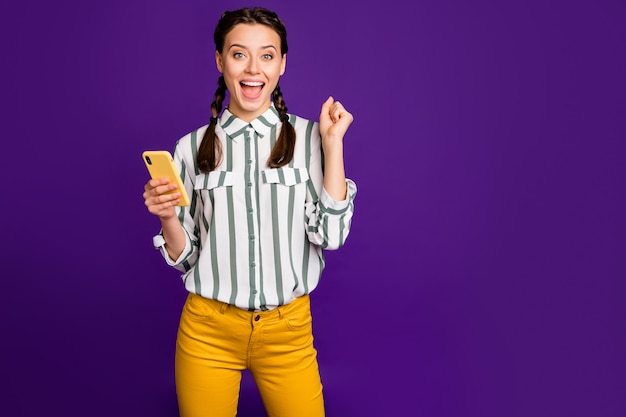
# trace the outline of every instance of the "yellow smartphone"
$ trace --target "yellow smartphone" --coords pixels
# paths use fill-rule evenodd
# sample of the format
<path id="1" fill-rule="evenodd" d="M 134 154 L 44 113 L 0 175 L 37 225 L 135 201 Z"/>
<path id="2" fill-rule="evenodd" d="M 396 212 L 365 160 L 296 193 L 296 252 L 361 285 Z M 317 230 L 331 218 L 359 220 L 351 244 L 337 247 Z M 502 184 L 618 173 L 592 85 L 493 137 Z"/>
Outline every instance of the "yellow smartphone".
<path id="1" fill-rule="evenodd" d="M 180 198 L 177 206 L 188 206 L 190 202 L 189 198 L 180 176 L 174 163 L 174 160 L 170 152 L 162 150 L 151 150 L 142 152 L 142 157 L 152 179 L 153 178 L 168 178 L 171 183 L 175 183 L 178 185 L 178 189 L 167 192 L 167 194 L 178 192 L 180 193 Z"/>

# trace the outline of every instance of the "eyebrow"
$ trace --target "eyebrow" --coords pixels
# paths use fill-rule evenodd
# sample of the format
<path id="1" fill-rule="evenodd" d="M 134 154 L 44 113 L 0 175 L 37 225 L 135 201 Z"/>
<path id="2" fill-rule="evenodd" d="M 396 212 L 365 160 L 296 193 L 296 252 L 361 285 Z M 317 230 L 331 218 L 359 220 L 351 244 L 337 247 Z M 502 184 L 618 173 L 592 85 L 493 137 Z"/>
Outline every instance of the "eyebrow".
<path id="1" fill-rule="evenodd" d="M 231 49 L 235 47 L 238 47 L 244 49 L 249 49 L 245 46 L 240 44 L 235 43 L 235 44 L 230 45 L 228 49 L 230 50 Z M 278 52 L 278 49 L 273 45 L 267 45 L 265 46 L 261 46 L 260 49 L 273 49 Z"/>

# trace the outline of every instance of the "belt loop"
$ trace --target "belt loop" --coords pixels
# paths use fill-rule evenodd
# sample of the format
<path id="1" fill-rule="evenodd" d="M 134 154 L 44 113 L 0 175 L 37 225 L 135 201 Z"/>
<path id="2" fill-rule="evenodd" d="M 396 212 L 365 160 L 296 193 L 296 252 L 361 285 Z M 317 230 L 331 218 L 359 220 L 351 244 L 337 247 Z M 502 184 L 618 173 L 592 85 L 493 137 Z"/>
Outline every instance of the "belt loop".
<path id="1" fill-rule="evenodd" d="M 220 303 L 222 304 L 220 308 L 220 313 L 223 314 L 224 314 L 227 308 L 228 308 L 228 304 L 226 303 Z"/>
<path id="2" fill-rule="evenodd" d="M 281 305 L 276 308 L 278 312 L 279 318 L 282 319 L 283 319 L 283 310 L 284 306 Z"/>

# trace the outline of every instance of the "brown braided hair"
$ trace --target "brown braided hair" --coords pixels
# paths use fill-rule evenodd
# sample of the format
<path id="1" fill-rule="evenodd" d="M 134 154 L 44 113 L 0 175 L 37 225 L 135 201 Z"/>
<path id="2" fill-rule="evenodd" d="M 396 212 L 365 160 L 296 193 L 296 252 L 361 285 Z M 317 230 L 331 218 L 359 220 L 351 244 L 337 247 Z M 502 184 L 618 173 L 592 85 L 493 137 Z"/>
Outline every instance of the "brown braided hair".
<path id="1" fill-rule="evenodd" d="M 237 24 L 262 24 L 272 29 L 279 35 L 281 42 L 281 55 L 284 56 L 288 51 L 286 27 L 276 13 L 261 7 L 254 8 L 243 8 L 233 11 L 227 11 L 222 14 L 214 32 L 214 40 L 216 51 L 222 52 L 226 36 Z M 226 94 L 226 86 L 223 75 L 218 78 L 218 86 L 211 104 L 211 115 L 210 122 L 201 141 L 196 158 L 196 162 L 199 170 L 206 173 L 214 170 L 221 163 L 222 151 L 220 143 L 215 134 L 217 119 L 222 110 L 223 101 Z M 278 84 L 272 93 L 272 98 L 282 123 L 280 133 L 268 159 L 267 164 L 273 168 L 281 167 L 289 163 L 293 157 L 296 139 L 296 134 L 287 114 L 288 109 Z"/>

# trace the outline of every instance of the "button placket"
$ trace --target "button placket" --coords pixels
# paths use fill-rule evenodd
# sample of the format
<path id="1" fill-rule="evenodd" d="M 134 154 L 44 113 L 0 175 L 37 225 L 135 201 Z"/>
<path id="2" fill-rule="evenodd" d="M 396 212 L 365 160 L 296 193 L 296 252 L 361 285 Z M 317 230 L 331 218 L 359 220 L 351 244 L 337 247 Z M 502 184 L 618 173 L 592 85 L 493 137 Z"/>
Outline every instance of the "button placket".
<path id="1" fill-rule="evenodd" d="M 246 142 L 246 149 L 244 171 L 245 169 L 245 184 L 247 197 L 246 202 L 247 206 L 246 209 L 249 231 L 249 251 L 250 255 L 249 264 L 249 273 L 251 274 L 252 282 L 251 292 L 255 299 L 258 297 L 259 277 L 259 272 L 257 268 L 257 258 L 259 254 L 258 242 L 256 238 L 258 233 L 259 227 L 255 213 L 254 204 L 257 198 L 258 189 L 255 187 L 256 169 L 257 171 L 255 157 L 257 153 L 257 135 L 251 124 L 245 132 Z"/>

